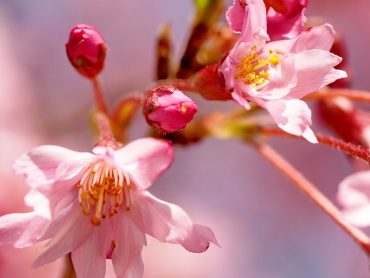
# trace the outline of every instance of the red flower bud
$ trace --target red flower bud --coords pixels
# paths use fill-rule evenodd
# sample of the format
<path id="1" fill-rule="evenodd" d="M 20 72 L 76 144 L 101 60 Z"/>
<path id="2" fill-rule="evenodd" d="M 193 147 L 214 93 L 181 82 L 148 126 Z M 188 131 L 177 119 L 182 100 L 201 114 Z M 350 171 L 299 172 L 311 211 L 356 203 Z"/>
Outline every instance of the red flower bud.
<path id="1" fill-rule="evenodd" d="M 198 109 L 193 100 L 186 96 L 179 90 L 171 86 L 160 86 L 148 92 L 144 105 L 144 114 L 147 122 L 150 126 L 159 131 L 164 133 L 176 131 L 185 127 L 193 118 Z"/>
<path id="2" fill-rule="evenodd" d="M 319 102 L 319 107 L 320 115 L 327 125 L 341 137 L 345 140 L 353 143 L 362 145 L 368 148 L 370 147 L 370 135 L 369 131 L 370 129 L 370 114 L 366 111 L 361 110 L 355 107 L 351 101 L 345 98 L 341 97 L 337 97 L 329 100 Z"/>
<path id="3" fill-rule="evenodd" d="M 194 87 L 197 88 L 198 93 L 204 98 L 208 100 L 219 100 L 224 101 L 232 99 L 230 91 L 226 89 L 225 83 L 225 79 L 223 73 L 219 69 L 219 64 L 213 64 L 208 66 L 207 66 L 194 75 L 193 79 Z"/>
<path id="4" fill-rule="evenodd" d="M 104 41 L 101 35 L 97 32 L 95 28 L 91 26 L 81 24 L 76 26 L 72 28 L 69 39 L 66 45 L 66 51 L 69 59 L 74 68 L 82 75 L 88 78 L 93 78 L 103 70 L 106 53 L 106 46 Z"/>

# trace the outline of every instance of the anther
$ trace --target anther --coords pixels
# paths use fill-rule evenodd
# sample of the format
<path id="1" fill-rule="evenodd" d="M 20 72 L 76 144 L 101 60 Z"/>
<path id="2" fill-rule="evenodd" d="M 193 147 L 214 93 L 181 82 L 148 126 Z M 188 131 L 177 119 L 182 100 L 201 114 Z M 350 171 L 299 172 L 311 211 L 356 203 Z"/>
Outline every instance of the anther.
<path id="1" fill-rule="evenodd" d="M 271 55 L 273 56 L 270 56 L 269 61 L 271 64 L 275 65 L 279 64 L 280 60 L 281 59 L 277 56 L 275 55 Z"/>
<path id="2" fill-rule="evenodd" d="M 129 176 L 121 170 L 116 169 L 102 161 L 99 161 L 90 166 L 86 171 L 77 185 L 79 189 L 79 195 L 80 205 L 82 209 L 82 213 L 86 215 L 94 214 L 90 221 L 95 225 L 100 225 L 102 219 L 106 218 L 107 216 L 111 217 L 118 213 L 120 205 L 125 201 L 125 207 L 129 208 L 132 202 L 132 196 L 129 195 L 133 185 L 129 185 Z"/>

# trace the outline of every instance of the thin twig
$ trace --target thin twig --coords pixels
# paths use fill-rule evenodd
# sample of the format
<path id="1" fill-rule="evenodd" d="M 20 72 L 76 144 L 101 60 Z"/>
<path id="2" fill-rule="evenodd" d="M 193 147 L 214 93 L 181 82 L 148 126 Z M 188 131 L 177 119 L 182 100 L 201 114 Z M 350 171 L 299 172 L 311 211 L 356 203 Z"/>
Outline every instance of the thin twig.
<path id="1" fill-rule="evenodd" d="M 303 99 L 308 100 L 319 100 L 336 97 L 345 97 L 354 101 L 364 102 L 369 104 L 370 102 L 370 92 L 357 90 L 343 89 L 328 89 L 321 91 L 312 93 L 308 95 Z"/>
<path id="2" fill-rule="evenodd" d="M 319 143 L 329 146 L 343 152 L 352 156 L 363 160 L 370 164 L 370 151 L 365 148 L 361 146 L 335 138 L 330 137 L 319 134 L 316 134 Z M 287 137 L 304 140 L 304 138 L 287 133 L 280 129 L 274 128 L 267 128 L 263 127 L 259 130 L 261 134 L 268 136 L 276 136 Z"/>
<path id="3" fill-rule="evenodd" d="M 340 227 L 363 249 L 368 256 L 370 255 L 370 240 L 368 236 L 360 230 L 347 223 L 343 218 L 340 212 L 332 202 L 327 198 L 309 181 L 295 168 L 278 153 L 272 148 L 269 145 L 253 142 L 253 144 L 262 156 L 266 158 L 270 162 L 295 185 L 295 187 L 305 194 L 306 196 L 327 215 Z"/>

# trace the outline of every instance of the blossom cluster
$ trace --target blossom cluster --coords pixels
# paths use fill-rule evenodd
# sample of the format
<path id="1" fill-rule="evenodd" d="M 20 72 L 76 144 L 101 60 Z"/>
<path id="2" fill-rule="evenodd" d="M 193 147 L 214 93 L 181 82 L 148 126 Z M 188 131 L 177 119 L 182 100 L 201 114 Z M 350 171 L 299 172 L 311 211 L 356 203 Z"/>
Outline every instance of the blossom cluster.
<path id="1" fill-rule="evenodd" d="M 161 200 L 150 193 L 149 189 L 162 174 L 168 170 L 174 159 L 174 150 L 172 142 L 186 145 L 211 135 L 224 138 L 240 138 L 260 148 L 255 135 L 260 135 L 263 124 L 251 124 L 244 127 L 235 114 L 228 118 L 212 115 L 205 119 L 196 118 L 199 107 L 184 91 L 197 93 L 208 100 L 234 101 L 249 113 L 257 109 L 267 112 L 283 134 L 304 139 L 311 143 L 318 143 L 320 139 L 312 129 L 311 110 L 303 99 L 347 75 L 344 70 L 335 68 L 343 61 L 340 56 L 330 52 L 336 37 L 333 27 L 329 24 L 305 28 L 306 18 L 304 13 L 309 0 L 234 0 L 226 12 L 227 31 L 229 35 L 221 34 L 219 48 L 211 53 L 217 62 L 200 65 L 190 50 L 184 54 L 183 64 L 189 67 L 178 71 L 177 77 L 187 76 L 182 79 L 174 78 L 168 60 L 169 44 L 163 43 L 167 38 L 166 31 L 159 46 L 166 49 L 158 52 L 165 69 L 159 74 L 167 80 L 161 80 L 139 97 L 125 98 L 112 113 L 104 100 L 98 76 L 104 69 L 107 47 L 102 35 L 92 26 L 81 24 L 72 28 L 66 47 L 68 59 L 77 72 L 93 84 L 96 109 L 94 113 L 94 122 L 99 138 L 91 152 L 79 152 L 52 145 L 46 145 L 34 148 L 20 157 L 14 164 L 15 171 L 24 176 L 29 190 L 24 199 L 26 205 L 32 208 L 32 212 L 7 214 L 0 217 L 0 245 L 12 245 L 17 248 L 24 248 L 42 242 L 46 243 L 43 253 L 35 260 L 33 266 L 38 267 L 69 255 L 77 278 L 92 277 L 105 277 L 107 260 L 111 260 L 116 277 L 143 277 L 144 267 L 141 254 L 149 236 L 168 243 L 179 244 L 190 252 L 203 253 L 213 244 L 219 246 L 214 232 L 207 226 L 194 223 L 186 212 L 177 205 Z M 345 179 L 339 187 L 338 200 L 345 208 L 342 218 L 358 227 L 370 226 L 369 171 L 363 171 Z M 324 117 L 341 137 L 353 143 L 369 147 L 369 121 L 363 121 L 363 114 L 347 103 L 344 108 L 340 105 L 349 100 L 337 99 L 330 103 L 326 103 Z M 140 106 L 153 136 L 126 142 L 124 134 L 128 128 L 134 112 Z M 193 44 L 188 49 L 201 48 L 195 44 L 205 32 L 198 33 L 195 23 Z M 339 116 L 347 121 L 346 129 L 336 121 Z M 201 25 L 211 20 L 207 18 Z"/>

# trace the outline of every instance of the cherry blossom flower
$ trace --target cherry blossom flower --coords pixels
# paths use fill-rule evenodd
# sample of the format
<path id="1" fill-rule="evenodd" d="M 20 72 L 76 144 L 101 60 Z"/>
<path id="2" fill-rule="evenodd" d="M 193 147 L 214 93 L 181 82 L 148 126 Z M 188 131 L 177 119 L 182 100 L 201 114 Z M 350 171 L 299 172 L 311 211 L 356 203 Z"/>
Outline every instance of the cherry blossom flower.
<path id="1" fill-rule="evenodd" d="M 115 150 L 109 147 L 98 146 L 93 149 L 93 153 L 82 153 L 55 146 L 43 146 L 33 149 L 19 158 L 15 164 L 16 171 L 25 175 L 30 190 L 25 199 L 26 204 L 34 208 L 32 212 L 6 215 L 0 218 L 0 245 L 11 244 L 18 248 L 26 247 L 40 241 L 48 240 L 45 252 L 33 262 L 36 267 L 52 262 L 58 258 L 70 253 L 77 277 L 104 277 L 106 266 L 106 259 L 111 259 L 117 277 L 142 277 L 143 266 L 141 251 L 146 242 L 146 234 L 154 237 L 161 241 L 180 244 L 190 252 L 203 252 L 207 250 L 211 242 L 217 244 L 214 234 L 208 227 L 193 223 L 187 214 L 178 206 L 162 201 L 150 194 L 147 190 L 155 180 L 169 167 L 173 159 L 173 149 L 167 142 L 150 138 L 144 138 L 132 142 L 121 149 Z"/>
<path id="2" fill-rule="evenodd" d="M 192 120 L 198 108 L 194 101 L 172 86 L 161 86 L 154 89 L 149 92 L 144 105 L 144 114 L 149 125 L 161 132 L 173 132 L 183 128 Z"/>
<path id="3" fill-rule="evenodd" d="M 333 43 L 335 34 L 331 25 L 327 24 L 304 31 L 295 39 L 267 42 L 269 38 L 267 33 L 266 10 L 263 1 L 249 0 L 247 7 L 247 17 L 240 38 L 223 63 L 220 68 L 225 78 L 226 87 L 231 90 L 233 99 L 248 110 L 250 101 L 254 102 L 269 112 L 278 126 L 287 132 L 304 138 L 313 143 L 318 142 L 310 127 L 311 123 L 311 112 L 307 104 L 300 99 L 306 95 L 327 85 L 336 80 L 347 76 L 344 71 L 334 69 L 334 67 L 341 62 L 341 58 L 328 51 Z"/>
<path id="4" fill-rule="evenodd" d="M 370 226 L 370 170 L 358 172 L 347 177 L 340 183 L 337 197 L 338 201 L 344 208 L 342 212 L 344 217 L 348 221 L 352 224 L 359 227 L 366 227 Z"/>
<path id="5" fill-rule="evenodd" d="M 264 0 L 267 11 L 267 30 L 271 40 L 292 39 L 302 32 L 306 18 L 303 14 L 309 0 Z M 242 31 L 248 9 L 247 5 L 248 1 L 246 0 L 234 0 L 232 5 L 229 8 L 226 14 L 226 18 L 230 27 L 234 32 L 239 33 Z"/>

